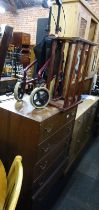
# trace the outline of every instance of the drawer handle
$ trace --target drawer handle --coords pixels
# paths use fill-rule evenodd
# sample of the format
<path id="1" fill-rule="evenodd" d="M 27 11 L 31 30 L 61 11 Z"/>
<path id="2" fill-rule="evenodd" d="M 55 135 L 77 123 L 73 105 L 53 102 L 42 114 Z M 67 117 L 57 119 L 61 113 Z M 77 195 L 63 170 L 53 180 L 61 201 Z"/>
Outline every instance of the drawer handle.
<path id="1" fill-rule="evenodd" d="M 52 131 L 52 128 L 45 128 L 45 130 L 48 134 L 49 133 Z"/>
<path id="2" fill-rule="evenodd" d="M 37 184 L 41 187 L 44 183 L 43 181 L 42 181 Z"/>
<path id="3" fill-rule="evenodd" d="M 71 115 L 74 116 L 75 114 L 75 112 L 72 112 Z"/>
<path id="4" fill-rule="evenodd" d="M 68 127 L 68 131 L 71 131 L 72 128 L 70 127 Z"/>
<path id="5" fill-rule="evenodd" d="M 50 148 L 50 144 L 47 144 L 49 145 L 45 148 L 41 148 L 42 151 L 46 153 L 48 152 Z"/>
<path id="6" fill-rule="evenodd" d="M 46 170 L 45 169 L 47 166 L 47 161 L 46 161 L 40 165 L 40 169 L 42 170 Z"/>
<path id="7" fill-rule="evenodd" d="M 67 120 L 70 116 L 68 113 L 66 116 Z"/>
<path id="8" fill-rule="evenodd" d="M 88 117 L 91 113 L 92 112 L 87 112 Z"/>

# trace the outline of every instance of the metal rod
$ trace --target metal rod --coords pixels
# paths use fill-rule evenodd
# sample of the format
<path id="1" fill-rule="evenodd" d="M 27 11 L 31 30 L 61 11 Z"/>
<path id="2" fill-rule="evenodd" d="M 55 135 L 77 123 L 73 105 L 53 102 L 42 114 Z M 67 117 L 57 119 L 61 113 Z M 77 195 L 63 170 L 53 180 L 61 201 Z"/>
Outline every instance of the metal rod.
<path id="1" fill-rule="evenodd" d="M 51 56 L 51 58 L 49 59 L 51 59 L 48 72 L 47 85 L 46 84 L 48 91 L 50 88 L 50 84 L 53 76 L 54 64 L 55 58 L 55 54 L 57 43 L 57 42 L 55 39 L 52 43 Z"/>

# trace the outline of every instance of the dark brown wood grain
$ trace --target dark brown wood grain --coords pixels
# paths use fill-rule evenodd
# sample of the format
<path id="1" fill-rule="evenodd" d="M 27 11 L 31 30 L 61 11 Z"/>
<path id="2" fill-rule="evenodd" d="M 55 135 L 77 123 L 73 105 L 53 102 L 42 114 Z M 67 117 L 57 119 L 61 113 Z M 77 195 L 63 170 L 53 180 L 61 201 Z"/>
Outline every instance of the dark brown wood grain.
<path id="1" fill-rule="evenodd" d="M 13 160 L 16 155 L 21 155 L 22 157 L 23 169 L 24 173 L 23 180 L 22 189 L 19 202 L 17 209 L 22 209 L 22 208 L 26 209 L 31 208 L 32 203 L 32 199 L 33 193 L 32 194 L 33 186 L 33 180 L 37 179 L 41 176 L 45 176 L 46 172 L 47 174 L 46 179 L 50 179 L 50 176 L 54 178 L 53 174 L 56 170 L 56 179 L 58 178 L 58 174 L 62 173 L 60 165 L 65 166 L 65 161 L 67 167 L 67 161 L 64 160 L 67 158 L 67 149 L 70 142 L 71 137 L 75 119 L 76 111 L 76 107 L 64 112 L 60 112 L 57 108 L 49 106 L 44 109 L 40 110 L 35 110 L 29 103 L 29 97 L 25 102 L 25 97 L 22 102 L 17 102 L 13 99 L 0 103 L 0 123 L 1 127 L 0 134 L 0 157 L 4 162 L 7 171 L 8 171 Z M 50 144 L 50 150 L 43 153 L 44 149 L 46 150 L 49 142 Z M 53 167 L 54 162 L 57 162 L 56 166 Z M 58 154 L 61 154 L 61 156 L 58 160 Z M 59 168 L 60 172 L 56 169 Z M 67 139 L 69 134 L 69 140 Z M 50 181 L 49 182 L 49 188 L 50 186 Z"/>

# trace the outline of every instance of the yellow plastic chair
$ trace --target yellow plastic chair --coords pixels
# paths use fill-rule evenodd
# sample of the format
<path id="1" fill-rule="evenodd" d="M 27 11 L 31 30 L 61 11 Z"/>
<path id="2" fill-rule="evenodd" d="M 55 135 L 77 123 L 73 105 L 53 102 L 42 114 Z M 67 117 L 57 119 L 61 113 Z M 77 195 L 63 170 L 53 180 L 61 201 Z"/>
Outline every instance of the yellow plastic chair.
<path id="1" fill-rule="evenodd" d="M 15 210 L 17 203 L 20 193 L 22 184 L 23 176 L 23 169 L 21 161 L 22 161 L 22 157 L 20 156 L 16 156 L 12 164 L 8 174 L 7 181 L 7 192 L 4 206 L 3 210 Z"/>
<path id="2" fill-rule="evenodd" d="M 3 164 L 1 160 L 0 161 L 0 210 L 3 210 L 4 205 L 6 197 L 7 189 L 7 179 L 5 169 Z"/>

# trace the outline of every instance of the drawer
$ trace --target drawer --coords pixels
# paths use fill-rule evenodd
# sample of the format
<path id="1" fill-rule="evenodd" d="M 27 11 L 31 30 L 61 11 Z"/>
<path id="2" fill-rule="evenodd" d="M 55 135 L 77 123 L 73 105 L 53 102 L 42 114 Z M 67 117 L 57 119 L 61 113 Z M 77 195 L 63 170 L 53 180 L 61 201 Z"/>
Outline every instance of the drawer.
<path id="1" fill-rule="evenodd" d="M 55 115 L 52 117 L 46 120 L 42 123 L 41 124 L 41 137 L 40 141 L 42 142 L 42 140 L 47 138 L 54 133 L 60 129 L 60 127 L 64 125 L 68 122 L 73 121 L 71 120 L 75 119 L 77 107 L 73 108 L 65 112 L 60 112 L 59 114 Z"/>
<path id="2" fill-rule="evenodd" d="M 91 107 L 84 115 L 84 128 L 85 132 L 90 132 L 91 131 L 94 120 L 95 117 L 96 107 L 92 106 L 94 107 Z"/>
<path id="3" fill-rule="evenodd" d="M 20 58 L 20 63 L 28 63 L 28 65 L 30 61 L 29 54 L 22 54 Z"/>
<path id="4" fill-rule="evenodd" d="M 77 120 L 76 118 L 73 131 L 73 135 L 72 135 L 74 140 L 75 139 L 77 138 L 77 134 L 78 135 L 83 132 L 83 129 L 84 125 L 83 127 L 84 123 L 84 115 L 80 116 Z M 81 135 L 82 135 L 83 134 L 81 134 Z"/>
<path id="5" fill-rule="evenodd" d="M 68 165 L 68 156 L 66 156 L 66 150 L 64 149 L 65 150 L 61 152 L 57 158 L 53 163 L 50 168 L 47 169 L 46 172 L 37 179 L 36 178 L 33 182 L 33 185 L 32 190 L 33 188 L 32 193 L 34 194 L 39 190 L 41 189 L 39 188 L 43 188 L 47 180 L 50 180 L 50 177 L 53 177 L 54 173 L 56 175 L 55 178 L 56 180 L 58 176 L 61 171 L 62 174 L 64 170 Z M 60 168 L 60 172 L 59 171 Z"/>
<path id="6" fill-rule="evenodd" d="M 30 45 L 30 35 L 28 34 L 22 34 L 22 44 L 25 45 Z"/>
<path id="7" fill-rule="evenodd" d="M 71 121 L 71 122 L 67 124 L 61 128 L 60 128 L 58 132 L 54 133 L 55 134 L 49 137 L 51 138 L 49 138 L 42 143 L 41 142 L 38 146 L 37 159 L 38 160 L 42 158 L 42 157 L 46 155 L 46 154 L 52 150 L 53 150 L 54 146 L 58 144 L 58 143 L 62 143 L 61 142 L 65 137 L 65 139 L 68 143 L 70 138 L 71 137 L 74 124 L 74 121 Z"/>
<path id="8" fill-rule="evenodd" d="M 64 151 L 65 148 L 66 155 L 67 157 L 68 144 L 69 144 L 66 140 L 65 138 L 62 142 L 57 145 L 58 146 L 53 147 L 53 150 L 50 152 L 43 158 L 38 162 L 36 163 L 33 169 L 33 179 L 35 179 L 41 175 L 53 164 L 54 160 L 56 160 L 61 152 Z"/>

